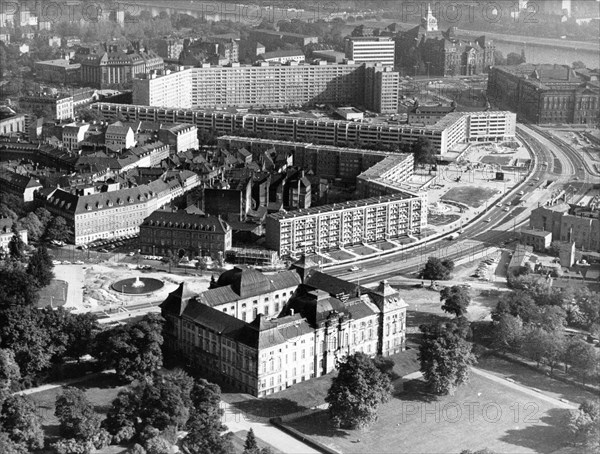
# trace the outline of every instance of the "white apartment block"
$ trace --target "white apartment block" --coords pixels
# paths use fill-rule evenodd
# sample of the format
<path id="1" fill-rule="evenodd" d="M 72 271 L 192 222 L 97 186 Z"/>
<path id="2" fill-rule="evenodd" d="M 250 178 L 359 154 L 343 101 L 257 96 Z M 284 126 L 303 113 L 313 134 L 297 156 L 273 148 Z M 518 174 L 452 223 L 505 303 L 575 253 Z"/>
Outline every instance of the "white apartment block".
<path id="1" fill-rule="evenodd" d="M 164 107 L 192 108 L 192 77 L 193 73 L 191 68 L 184 69 L 182 66 L 178 71 L 163 70 L 152 71 L 147 74 L 140 74 L 133 81 L 133 104 Z"/>
<path id="2" fill-rule="evenodd" d="M 422 216 L 426 210 L 427 200 L 425 195 L 418 195 L 407 191 L 389 196 L 352 201 L 344 203 L 305 209 L 290 212 L 270 214 L 266 219 L 266 246 L 278 252 L 280 257 L 314 253 L 353 246 L 372 242 L 381 241 L 419 234 L 426 225 L 426 216 Z"/>
<path id="3" fill-rule="evenodd" d="M 188 124 L 178 124 L 167 128 L 161 128 L 158 133 L 160 141 L 171 146 L 177 153 L 192 149 L 199 149 L 198 131 L 196 126 Z"/>
<path id="4" fill-rule="evenodd" d="M 194 124 L 201 130 L 215 130 L 220 134 L 229 134 L 240 128 L 255 132 L 267 132 L 288 137 L 290 141 L 307 142 L 324 145 L 343 146 L 353 146 L 358 143 L 369 145 L 385 144 L 396 145 L 401 142 L 411 143 L 422 137 L 429 138 L 437 154 L 443 155 L 456 144 L 472 141 L 494 141 L 514 139 L 516 123 L 511 118 L 516 118 L 514 113 L 505 111 L 470 113 L 451 113 L 433 125 L 414 126 L 408 125 L 392 125 L 384 123 L 364 123 L 340 120 L 303 118 L 286 116 L 276 116 L 187 109 L 162 108 L 135 105 L 104 103 L 100 102 L 92 105 L 93 109 L 101 113 L 107 118 L 115 118 L 119 112 L 134 121 L 168 122 Z M 476 121 L 470 129 L 467 121 L 472 115 L 476 118 L 483 114 L 499 118 L 497 125 L 504 125 L 503 129 L 498 126 L 489 137 L 480 132 L 485 130 L 480 123 Z M 502 124 L 501 117 L 507 117 Z"/>
<path id="5" fill-rule="evenodd" d="M 346 58 L 353 60 L 357 63 L 380 63 L 385 66 L 389 66 L 393 67 L 395 63 L 396 44 L 392 37 L 387 36 L 371 37 L 348 37 L 345 42 Z"/>

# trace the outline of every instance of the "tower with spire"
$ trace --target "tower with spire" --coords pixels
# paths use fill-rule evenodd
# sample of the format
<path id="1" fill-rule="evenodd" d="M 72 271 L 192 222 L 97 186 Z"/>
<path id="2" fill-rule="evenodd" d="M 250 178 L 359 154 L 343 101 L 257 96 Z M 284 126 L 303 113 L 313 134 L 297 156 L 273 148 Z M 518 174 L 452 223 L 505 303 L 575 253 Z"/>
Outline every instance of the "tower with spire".
<path id="1" fill-rule="evenodd" d="M 425 17 L 422 17 L 421 22 L 422 27 L 426 29 L 427 32 L 438 31 L 438 24 L 437 20 L 433 15 L 430 4 L 428 3 L 427 9 L 427 13 Z"/>

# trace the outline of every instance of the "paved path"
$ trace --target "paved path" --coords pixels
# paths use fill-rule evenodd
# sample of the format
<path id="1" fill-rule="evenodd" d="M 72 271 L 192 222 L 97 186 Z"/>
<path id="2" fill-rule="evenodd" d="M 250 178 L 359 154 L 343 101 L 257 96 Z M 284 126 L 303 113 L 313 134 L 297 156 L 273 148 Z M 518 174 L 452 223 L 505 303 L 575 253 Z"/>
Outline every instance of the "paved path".
<path id="1" fill-rule="evenodd" d="M 58 265 L 54 267 L 55 278 L 61 280 L 66 281 L 68 284 L 66 299 L 65 308 L 78 308 L 82 306 L 83 300 L 84 271 L 82 266 L 76 265 Z"/>
<path id="2" fill-rule="evenodd" d="M 577 405 L 572 403 L 566 402 L 547 395 L 540 391 L 514 382 L 477 368 L 471 366 L 471 371 L 475 374 L 502 385 L 516 390 L 549 403 L 557 407 L 565 409 L 578 409 Z M 422 377 L 422 373 L 418 371 L 402 377 L 406 380 L 421 379 Z"/>
<path id="3" fill-rule="evenodd" d="M 246 419 L 245 414 L 232 407 L 226 402 L 222 401 L 221 406 L 224 410 L 222 421 L 228 428 L 231 432 L 248 431 L 252 428 L 257 438 L 262 440 L 282 452 L 288 454 L 320 454 L 319 452 L 268 423 L 257 422 Z"/>

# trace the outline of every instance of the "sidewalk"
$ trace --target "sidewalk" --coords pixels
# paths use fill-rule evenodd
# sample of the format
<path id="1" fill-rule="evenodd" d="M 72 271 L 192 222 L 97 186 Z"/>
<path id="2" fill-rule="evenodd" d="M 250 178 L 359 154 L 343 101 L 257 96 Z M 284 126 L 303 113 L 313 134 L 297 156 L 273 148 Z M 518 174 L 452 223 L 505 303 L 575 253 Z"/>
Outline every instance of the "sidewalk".
<path id="1" fill-rule="evenodd" d="M 257 438 L 261 439 L 278 450 L 287 454 L 320 454 L 318 451 L 301 442 L 295 438 L 274 427 L 269 423 L 257 422 L 246 419 L 245 414 L 232 407 L 226 402 L 222 400 L 221 407 L 225 411 L 222 417 L 222 421 L 228 428 L 228 430 L 233 432 L 253 430 Z"/>

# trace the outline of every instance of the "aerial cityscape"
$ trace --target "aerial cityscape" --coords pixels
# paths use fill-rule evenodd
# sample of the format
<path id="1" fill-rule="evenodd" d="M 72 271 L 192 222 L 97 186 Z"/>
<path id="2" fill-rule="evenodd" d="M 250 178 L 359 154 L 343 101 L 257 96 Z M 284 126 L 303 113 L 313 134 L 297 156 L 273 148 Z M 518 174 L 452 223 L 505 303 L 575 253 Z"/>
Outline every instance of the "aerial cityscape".
<path id="1" fill-rule="evenodd" d="M 416 0 L 339 0 L 320 2 L 217 0 L 55 1 L 0 1 L 0 454 L 410 454 L 600 453 L 600 0 L 512 0 L 451 2 Z"/>

